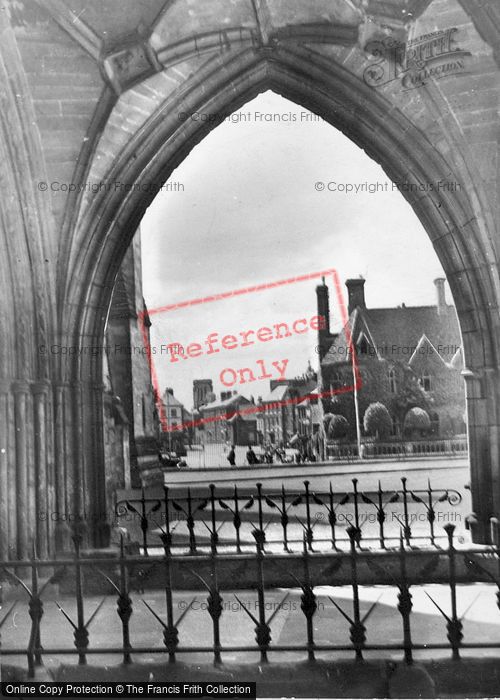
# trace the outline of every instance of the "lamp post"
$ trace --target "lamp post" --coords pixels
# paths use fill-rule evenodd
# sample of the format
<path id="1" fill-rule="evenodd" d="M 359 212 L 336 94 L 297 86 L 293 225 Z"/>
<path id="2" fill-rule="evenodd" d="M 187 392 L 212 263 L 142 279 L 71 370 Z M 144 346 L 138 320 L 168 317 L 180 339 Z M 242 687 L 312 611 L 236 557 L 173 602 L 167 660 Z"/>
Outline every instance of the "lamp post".
<path id="1" fill-rule="evenodd" d="M 357 441 L 358 459 L 363 459 L 362 449 L 360 419 L 358 395 L 358 388 L 357 384 L 358 380 L 358 373 L 359 371 L 356 365 L 354 347 L 353 348 L 352 337 L 350 342 L 351 358 L 351 364 L 352 368 L 354 392 L 353 391 L 355 413 L 356 431 Z"/>

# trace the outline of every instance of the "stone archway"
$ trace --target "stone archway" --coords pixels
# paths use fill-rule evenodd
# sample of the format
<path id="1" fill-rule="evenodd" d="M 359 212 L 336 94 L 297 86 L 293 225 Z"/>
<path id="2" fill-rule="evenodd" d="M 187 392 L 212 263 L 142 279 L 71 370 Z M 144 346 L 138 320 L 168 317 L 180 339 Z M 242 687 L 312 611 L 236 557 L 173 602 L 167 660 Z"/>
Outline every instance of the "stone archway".
<path id="1" fill-rule="evenodd" d="M 332 71 L 330 64 L 320 58 L 312 61 L 309 54 L 296 50 L 260 54 L 250 50 L 222 61 L 186 84 L 181 98 L 162 106 L 144 128 L 121 154 L 114 165 L 113 178 L 130 182 L 144 181 L 162 183 L 189 152 L 213 127 L 210 123 L 179 123 L 178 112 L 228 115 L 263 90 L 270 89 L 318 114 L 352 139 L 380 164 L 395 182 L 435 182 L 449 178 L 450 166 L 434 149 L 424 134 L 365 85 L 342 70 Z M 444 197 L 432 193 L 424 197 L 406 196 L 434 243 L 450 283 L 461 325 L 464 343 L 470 431 L 470 445 L 474 507 L 480 518 L 476 538 L 485 539 L 488 516 L 496 510 L 493 493 L 494 472 L 492 443 L 495 439 L 481 417 L 486 402 L 496 411 L 496 398 L 487 391 L 494 385 L 485 378 L 499 366 L 494 334 L 496 310 L 494 280 L 485 275 L 491 253 L 469 194 L 472 181 L 465 169 L 463 188 Z M 70 324 L 74 331 L 74 343 L 81 336 L 98 346 L 102 341 L 106 311 L 119 262 L 151 198 L 130 191 L 125 197 L 101 196 L 80 212 L 74 232 L 84 231 L 92 241 L 84 259 L 78 261 L 82 274 L 68 290 L 68 307 L 76 310 Z M 104 509 L 102 482 L 104 471 L 100 437 L 99 358 L 81 357 L 69 369 L 73 381 L 80 383 L 82 420 L 82 473 L 86 475 L 86 485 L 82 484 L 81 503 L 89 501 L 97 511 Z"/>
<path id="2" fill-rule="evenodd" d="M 178 113 L 199 111 L 222 116 L 237 109 L 260 92 L 269 88 L 324 118 L 359 145 L 396 181 L 412 183 L 454 180 L 460 190 L 406 196 L 429 235 L 448 277 L 460 320 L 465 355 L 473 502 L 478 521 L 473 532 L 476 541 L 487 541 L 489 517 L 500 516 L 500 252 L 498 226 L 500 169 L 498 128 L 500 27 L 495 0 L 306 0 L 237 0 L 233 2 L 170 0 L 116 0 L 116 4 L 85 0 L 85 16 L 59 0 L 3 0 L 0 16 L 1 140 L 0 178 L 5 192 L 0 221 L 6 255 L 0 258 L 0 273 L 7 289 L 0 304 L 3 354 L 0 358 L 0 557 L 24 557 L 34 538 L 42 556 L 64 541 L 63 534 L 47 516 L 48 511 L 87 515 L 94 544 L 103 543 L 100 514 L 105 506 L 102 425 L 102 357 L 92 354 L 46 353 L 47 347 L 72 348 L 101 344 L 111 292 L 120 261 L 153 194 L 112 190 L 88 191 L 86 183 L 142 182 L 162 183 L 214 125 L 179 120 Z M 459 26 L 468 62 L 467 71 L 429 82 L 410 93 L 403 93 L 397 80 L 378 88 L 362 82 L 367 63 L 366 44 L 372 39 L 407 40 Z M 74 185 L 72 190 L 44 188 L 52 181 Z"/>

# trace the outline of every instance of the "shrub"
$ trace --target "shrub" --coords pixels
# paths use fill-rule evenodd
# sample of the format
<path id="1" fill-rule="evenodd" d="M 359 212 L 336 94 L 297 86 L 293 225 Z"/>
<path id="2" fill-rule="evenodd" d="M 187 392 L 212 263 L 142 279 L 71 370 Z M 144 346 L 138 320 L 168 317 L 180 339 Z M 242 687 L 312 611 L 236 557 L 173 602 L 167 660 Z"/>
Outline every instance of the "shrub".
<path id="1" fill-rule="evenodd" d="M 365 412 L 363 422 L 365 432 L 370 435 L 375 435 L 378 439 L 387 436 L 392 431 L 392 421 L 388 409 L 380 401 L 369 405 Z"/>
<path id="2" fill-rule="evenodd" d="M 349 423 L 344 416 L 335 414 L 331 414 L 326 429 L 328 437 L 332 439 L 338 439 L 343 438 L 347 435 L 349 428 Z"/>
<path id="3" fill-rule="evenodd" d="M 430 430 L 431 424 L 430 418 L 427 412 L 423 408 L 415 407 L 408 411 L 405 417 L 404 426 L 405 430 L 410 431 L 418 431 L 422 433 L 426 431 Z"/>

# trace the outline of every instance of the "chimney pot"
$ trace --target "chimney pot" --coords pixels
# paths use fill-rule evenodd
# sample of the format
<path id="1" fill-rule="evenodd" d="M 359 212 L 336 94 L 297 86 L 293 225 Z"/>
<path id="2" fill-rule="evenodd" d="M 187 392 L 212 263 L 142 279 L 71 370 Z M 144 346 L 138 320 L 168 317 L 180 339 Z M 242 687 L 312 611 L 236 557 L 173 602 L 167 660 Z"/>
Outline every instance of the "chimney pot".
<path id="1" fill-rule="evenodd" d="M 350 279 L 346 280 L 346 286 L 348 290 L 348 310 L 349 316 L 357 306 L 365 310 L 366 308 L 364 287 L 365 283 L 365 279 L 362 276 L 358 278 Z"/>
<path id="2" fill-rule="evenodd" d="M 436 288 L 437 300 L 436 298 L 437 305 L 437 309 L 438 315 L 443 315 L 441 314 L 446 313 L 447 307 L 445 291 L 445 278 L 440 277 L 434 280 L 434 284 Z"/>

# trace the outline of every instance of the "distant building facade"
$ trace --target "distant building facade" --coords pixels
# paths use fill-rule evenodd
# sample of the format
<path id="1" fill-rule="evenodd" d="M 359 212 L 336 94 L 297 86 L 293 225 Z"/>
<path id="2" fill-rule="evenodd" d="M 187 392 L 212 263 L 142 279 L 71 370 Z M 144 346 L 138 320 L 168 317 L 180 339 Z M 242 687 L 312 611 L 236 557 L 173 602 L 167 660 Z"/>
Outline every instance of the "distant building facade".
<path id="1" fill-rule="evenodd" d="M 407 307 L 368 309 L 365 301 L 364 278 L 347 280 L 349 321 L 339 333 L 330 333 L 328 287 L 323 283 L 317 287 L 318 314 L 325 317 L 325 327 L 318 332 L 319 356 L 319 379 L 321 391 L 334 393 L 331 397 L 323 399 L 324 412 L 342 415 L 349 421 L 349 437 L 356 438 L 356 428 L 353 390 L 342 393 L 342 389 L 353 385 L 353 371 L 350 347 L 354 347 L 361 380 L 358 392 L 358 402 L 361 421 L 370 403 L 379 402 L 385 405 L 391 416 L 393 437 L 405 437 L 405 418 L 409 410 L 415 407 L 423 408 L 428 414 L 432 425 L 427 433 L 436 437 L 445 437 L 465 432 L 465 394 L 461 373 L 463 368 L 460 331 L 454 307 L 446 302 L 443 278 L 435 279 L 437 299 L 434 306 Z"/>
<path id="2" fill-rule="evenodd" d="M 213 384 L 211 379 L 195 379 L 193 382 L 193 405 L 194 409 L 199 409 L 199 407 L 215 400 L 215 395 L 213 391 Z"/>
<path id="3" fill-rule="evenodd" d="M 276 446 L 285 446 L 296 436 L 302 436 L 309 437 L 319 430 L 320 422 L 320 412 L 312 407 L 317 405 L 317 375 L 309 365 L 305 374 L 297 378 L 270 381 L 270 393 L 263 397 L 259 397 L 258 404 L 260 409 L 257 414 L 257 426 L 261 443 Z"/>
<path id="4" fill-rule="evenodd" d="M 250 409 L 255 406 L 250 400 L 234 391 L 221 392 L 220 399 L 215 399 L 199 406 L 193 412 L 193 419 L 196 425 L 196 440 L 203 444 L 227 443 L 237 445 L 254 445 L 258 441 L 256 413 L 245 414 L 245 409 Z"/>
<path id="5" fill-rule="evenodd" d="M 183 443 L 188 443 L 192 442 L 193 430 L 192 424 L 193 418 L 193 414 L 175 397 L 173 388 L 168 387 L 163 394 L 161 402 L 162 408 L 162 419 L 165 423 L 165 429 L 162 428 L 162 444 L 168 448 L 176 448 L 179 440 Z"/>

